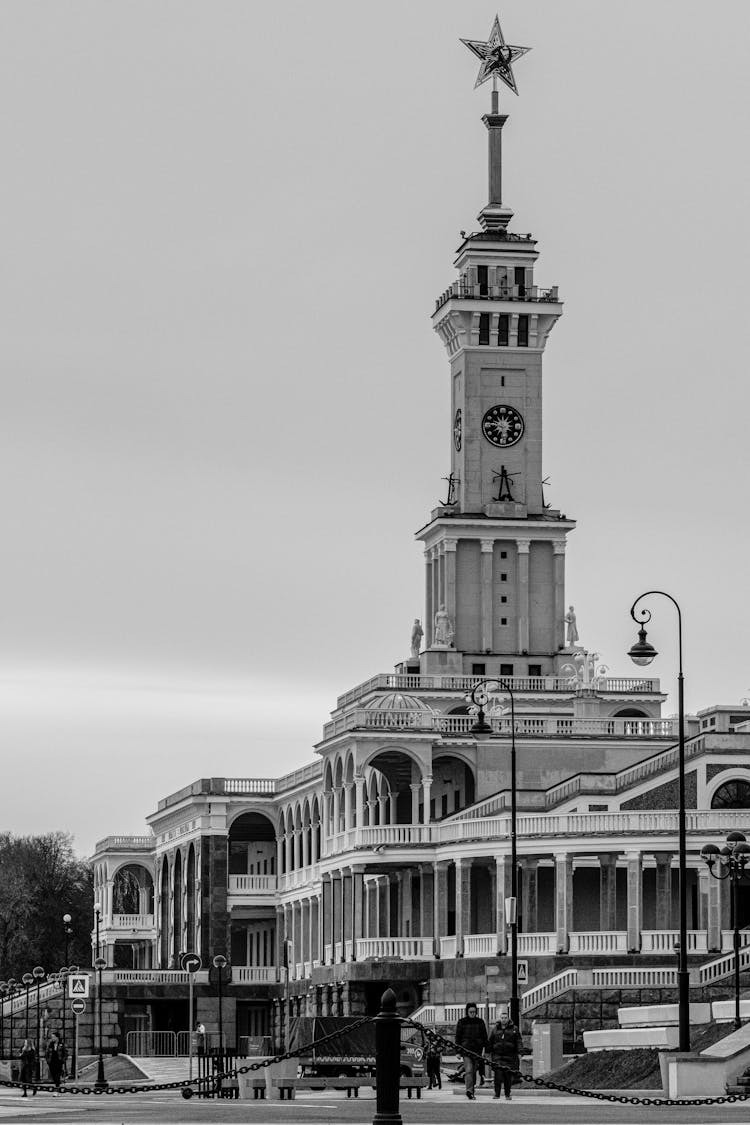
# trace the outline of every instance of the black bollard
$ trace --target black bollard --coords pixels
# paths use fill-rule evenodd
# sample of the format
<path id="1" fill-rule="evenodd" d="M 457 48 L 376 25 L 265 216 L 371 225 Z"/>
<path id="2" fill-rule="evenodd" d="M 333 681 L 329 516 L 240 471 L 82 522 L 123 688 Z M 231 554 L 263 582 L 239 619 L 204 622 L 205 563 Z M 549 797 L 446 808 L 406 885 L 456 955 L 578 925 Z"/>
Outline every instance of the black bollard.
<path id="1" fill-rule="evenodd" d="M 403 1125 L 399 1109 L 401 1037 L 401 1019 L 396 1012 L 396 996 L 394 991 L 388 987 L 381 999 L 381 1009 L 375 1020 L 376 1088 L 376 1111 L 372 1125 Z"/>

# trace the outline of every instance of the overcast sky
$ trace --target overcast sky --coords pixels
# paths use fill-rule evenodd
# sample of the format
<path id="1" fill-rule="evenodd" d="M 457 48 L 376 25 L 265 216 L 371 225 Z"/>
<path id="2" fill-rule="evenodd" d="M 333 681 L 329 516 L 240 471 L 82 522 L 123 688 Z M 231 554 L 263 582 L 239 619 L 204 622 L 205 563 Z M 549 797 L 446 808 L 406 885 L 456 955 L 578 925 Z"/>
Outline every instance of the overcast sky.
<path id="1" fill-rule="evenodd" d="M 307 763 L 337 694 L 406 657 L 412 619 L 423 614 L 423 552 L 412 536 L 444 493 L 450 438 L 448 362 L 429 320 L 435 296 L 453 279 L 452 254 L 486 200 L 486 132 L 489 86 L 473 89 L 478 64 L 458 38 L 487 38 L 496 7 L 481 0 L 273 0 L 111 0 L 6 0 L 0 7 L 1 182 L 0 243 L 2 550 L 0 554 L 0 711 L 4 826 L 15 832 L 72 831 L 82 853 L 106 833 L 139 833 L 159 798 L 201 776 L 273 776 Z M 664 586 L 683 604 L 687 708 L 750 697 L 747 486 L 750 194 L 748 149 L 750 6 L 747 1 L 645 0 L 506 0 L 499 12 L 507 42 L 534 48 L 514 67 L 521 97 L 503 96 L 506 200 L 516 213 L 512 228 L 539 238 L 538 283 L 559 285 L 565 312 L 548 343 L 545 361 L 545 465 L 551 503 L 579 521 L 568 549 L 567 596 L 576 607 L 581 641 L 617 674 L 632 674 L 624 653 L 635 636 L 627 610 L 642 589 Z M 668 603 L 655 603 L 651 638 L 662 654 L 653 670 L 674 691 L 676 623 Z"/>

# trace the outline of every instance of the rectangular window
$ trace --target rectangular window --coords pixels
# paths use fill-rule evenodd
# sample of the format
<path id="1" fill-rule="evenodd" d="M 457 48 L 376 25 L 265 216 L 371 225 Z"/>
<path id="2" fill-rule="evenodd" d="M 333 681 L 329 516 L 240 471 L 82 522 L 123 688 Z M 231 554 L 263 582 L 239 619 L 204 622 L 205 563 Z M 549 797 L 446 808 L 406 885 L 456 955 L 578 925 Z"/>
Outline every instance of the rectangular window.
<path id="1" fill-rule="evenodd" d="M 472 676 L 486 676 L 486 664 L 482 663 L 472 663 Z"/>
<path id="2" fill-rule="evenodd" d="M 500 664 L 500 675 L 503 677 L 512 677 L 514 673 L 514 668 L 513 664 Z"/>
<path id="3" fill-rule="evenodd" d="M 507 573 L 503 572 L 501 572 L 500 579 L 502 582 L 506 582 L 508 579 Z"/>
<path id="4" fill-rule="evenodd" d="M 526 293 L 525 279 L 526 275 L 525 267 L 514 267 L 514 285 L 517 286 L 519 299 L 525 297 Z"/>
<path id="5" fill-rule="evenodd" d="M 479 296 L 488 296 L 488 267 L 480 265 L 477 270 L 477 276 L 479 288 Z"/>
<path id="6" fill-rule="evenodd" d="M 479 345 L 489 345 L 490 341 L 490 316 L 486 313 L 481 313 L 479 319 Z"/>
<path id="7" fill-rule="evenodd" d="M 507 626 L 508 622 L 508 618 L 503 617 L 500 622 L 501 626 Z"/>
<path id="8" fill-rule="evenodd" d="M 528 315 L 519 315 L 518 320 L 518 347 L 528 347 L 529 339 L 529 319 Z"/>
<path id="9" fill-rule="evenodd" d="M 507 557 L 507 551 L 501 551 L 500 554 L 501 559 L 506 559 Z"/>
<path id="10" fill-rule="evenodd" d="M 535 664 L 529 664 L 528 669 L 528 675 L 531 677 L 541 677 L 542 673 L 541 665 Z"/>
<path id="11" fill-rule="evenodd" d="M 503 595 L 500 597 L 501 604 L 506 604 L 508 599 L 507 600 L 507 596 Z"/>
<path id="12" fill-rule="evenodd" d="M 499 314 L 498 331 L 498 346 L 508 346 L 509 342 L 509 330 L 510 318 L 508 314 Z"/>

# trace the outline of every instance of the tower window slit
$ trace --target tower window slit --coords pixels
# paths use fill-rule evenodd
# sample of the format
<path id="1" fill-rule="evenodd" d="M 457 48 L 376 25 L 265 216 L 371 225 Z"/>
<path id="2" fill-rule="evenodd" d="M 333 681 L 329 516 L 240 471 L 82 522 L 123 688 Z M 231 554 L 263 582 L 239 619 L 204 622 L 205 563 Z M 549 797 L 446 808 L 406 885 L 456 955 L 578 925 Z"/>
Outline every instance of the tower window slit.
<path id="1" fill-rule="evenodd" d="M 498 346 L 508 346 L 509 342 L 509 323 L 510 319 L 508 314 L 499 314 L 498 331 Z"/>
<path id="2" fill-rule="evenodd" d="M 518 347 L 528 347 L 529 339 L 529 319 L 528 315 L 524 314 L 518 316 Z"/>
<path id="3" fill-rule="evenodd" d="M 477 270 L 477 278 L 479 289 L 479 293 L 480 297 L 484 297 L 488 296 L 488 267 L 480 265 Z"/>
<path id="4" fill-rule="evenodd" d="M 490 315 L 486 313 L 482 313 L 479 317 L 479 345 L 489 345 L 490 341 Z"/>

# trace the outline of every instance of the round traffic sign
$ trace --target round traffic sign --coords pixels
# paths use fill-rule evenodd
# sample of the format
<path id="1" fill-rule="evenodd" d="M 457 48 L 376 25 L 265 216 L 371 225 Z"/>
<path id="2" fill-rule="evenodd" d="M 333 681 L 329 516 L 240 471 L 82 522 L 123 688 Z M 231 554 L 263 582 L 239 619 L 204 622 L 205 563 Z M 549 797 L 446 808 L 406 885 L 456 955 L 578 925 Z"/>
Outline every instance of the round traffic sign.
<path id="1" fill-rule="evenodd" d="M 73 1012 L 77 1015 L 84 1013 L 86 1009 L 86 1004 L 84 999 L 80 998 L 74 998 L 71 1003 L 71 1008 Z"/>
<path id="2" fill-rule="evenodd" d="M 182 954 L 181 961 L 182 970 L 192 973 L 198 971 L 202 965 L 201 957 L 196 953 L 190 952 Z"/>

